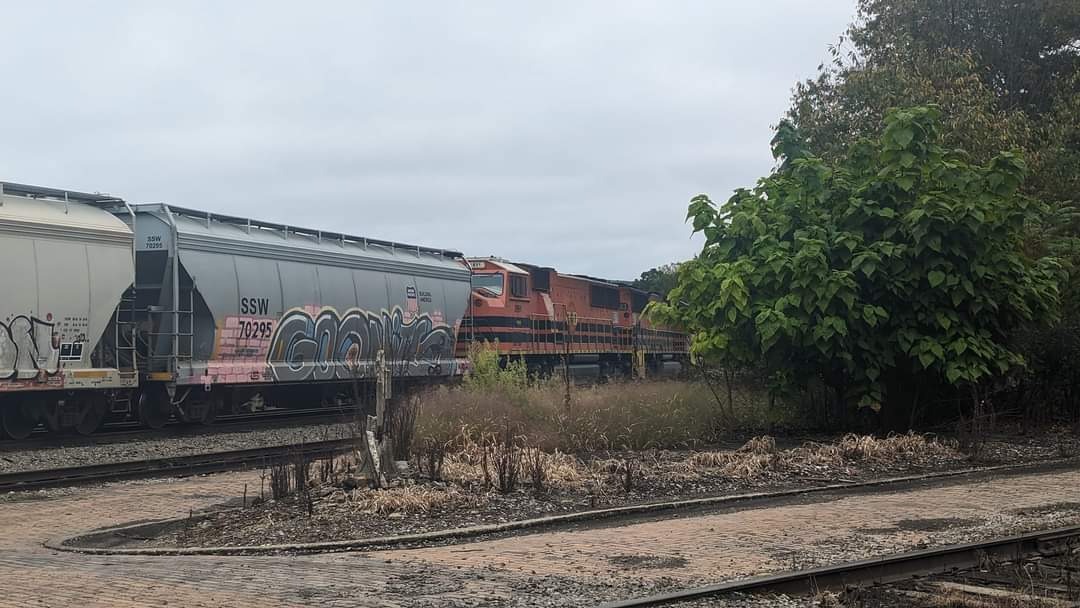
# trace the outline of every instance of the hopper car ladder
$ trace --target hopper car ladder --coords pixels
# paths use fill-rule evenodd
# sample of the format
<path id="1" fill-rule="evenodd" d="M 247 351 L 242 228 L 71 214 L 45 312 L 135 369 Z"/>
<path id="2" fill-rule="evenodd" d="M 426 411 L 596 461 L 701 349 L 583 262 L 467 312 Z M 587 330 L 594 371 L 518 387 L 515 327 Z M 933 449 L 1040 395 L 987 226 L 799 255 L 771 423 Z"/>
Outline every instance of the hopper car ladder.
<path id="1" fill-rule="evenodd" d="M 163 337 L 168 338 L 168 351 L 161 354 L 155 339 L 154 347 L 148 358 L 151 362 L 150 369 L 156 372 L 169 372 L 175 379 L 181 362 L 189 363 L 193 360 L 194 350 L 194 286 L 187 290 L 187 305 L 186 309 L 182 307 L 175 309 L 158 309 L 151 307 L 144 310 L 151 315 L 161 315 L 155 326 L 161 328 L 166 314 L 170 315 L 173 320 L 169 324 L 171 331 L 148 332 L 146 335 L 156 339 Z M 163 360 L 167 363 L 163 366 L 158 364 Z"/>
<path id="2" fill-rule="evenodd" d="M 118 370 L 130 372 L 136 370 L 136 337 L 135 298 L 133 289 L 129 288 L 122 296 L 119 304 L 114 314 L 114 326 L 115 364 Z"/>
<path id="3" fill-rule="evenodd" d="M 113 363 L 118 371 L 122 373 L 134 373 L 137 369 L 137 325 L 134 288 L 129 288 L 121 297 L 120 301 L 114 313 L 113 334 Z M 132 412 L 132 403 L 130 393 L 126 391 L 116 391 L 109 401 L 109 409 L 111 414 L 126 414 Z"/>

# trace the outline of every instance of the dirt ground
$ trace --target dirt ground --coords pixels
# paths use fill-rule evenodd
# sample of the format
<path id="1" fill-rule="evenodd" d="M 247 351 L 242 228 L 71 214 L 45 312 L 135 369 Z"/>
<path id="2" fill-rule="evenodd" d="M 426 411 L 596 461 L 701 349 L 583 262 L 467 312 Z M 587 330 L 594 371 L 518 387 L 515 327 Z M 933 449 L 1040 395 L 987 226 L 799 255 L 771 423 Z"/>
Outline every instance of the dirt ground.
<path id="1" fill-rule="evenodd" d="M 258 485 L 258 472 L 224 474 L 175 480 L 157 480 L 5 495 L 0 515 L 0 607 L 61 607 L 180 606 L 273 608 L 280 606 L 360 607 L 409 606 L 460 608 L 471 606 L 576 608 L 669 590 L 802 567 L 837 563 L 923 547 L 982 539 L 1003 533 L 1080 523 L 1080 510 L 1066 506 L 1079 501 L 1080 474 L 1075 464 L 1038 472 L 966 476 L 903 487 L 827 493 L 776 501 L 668 514 L 638 521 L 615 521 L 439 546 L 321 554 L 167 556 L 83 555 L 47 549 L 41 543 L 131 521 L 174 517 L 239 502 L 245 485 L 250 489 Z M 806 606 L 809 598 L 730 598 L 706 604 L 730 608 Z"/>
<path id="2" fill-rule="evenodd" d="M 1044 461 L 1069 453 L 1062 443 L 1077 441 L 1070 434 L 1007 438 L 987 442 L 977 461 L 958 449 L 954 441 L 907 434 L 883 439 L 850 435 L 830 442 L 806 442 L 784 449 L 769 437 L 751 439 L 739 449 L 691 452 L 658 451 L 593 454 L 585 457 L 548 453 L 544 482 L 538 490 L 523 462 L 518 484 L 510 492 L 497 491 L 494 467 L 485 468 L 483 454 L 449 455 L 440 481 L 406 478 L 390 489 L 374 490 L 361 487 L 347 463 L 337 462 L 335 471 L 326 471 L 326 464 L 316 464 L 308 475 L 316 477 L 299 492 L 279 500 L 266 499 L 266 474 L 249 493 L 254 504 L 241 509 L 224 511 L 172 528 L 157 536 L 132 541 L 131 546 L 152 547 L 187 546 L 240 546 L 345 540 L 427 532 L 523 520 L 548 515 L 676 499 L 732 495 L 750 492 L 794 489 L 947 471 L 982 466 Z"/>

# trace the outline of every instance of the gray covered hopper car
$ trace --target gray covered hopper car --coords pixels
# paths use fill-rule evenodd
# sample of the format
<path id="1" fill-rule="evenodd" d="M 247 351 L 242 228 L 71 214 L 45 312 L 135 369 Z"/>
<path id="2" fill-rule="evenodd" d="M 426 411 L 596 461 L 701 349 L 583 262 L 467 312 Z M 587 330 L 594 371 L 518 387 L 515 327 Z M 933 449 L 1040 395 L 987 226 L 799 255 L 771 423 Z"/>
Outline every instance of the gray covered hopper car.
<path id="1" fill-rule="evenodd" d="M 183 420 L 208 422 L 220 411 L 346 403 L 371 387 L 377 353 L 383 353 L 396 384 L 435 380 L 464 373 L 464 361 L 455 357 L 455 339 L 470 296 L 470 272 L 460 253 L 219 215 L 160 204 L 130 206 L 117 198 L 3 183 L 7 189 L 0 205 L 0 253 L 8 263 L 0 303 L 0 421 L 9 436 L 23 437 L 39 424 L 91 433 L 108 413 L 136 416 L 149 427 L 160 427 L 173 415 Z"/>
<path id="2" fill-rule="evenodd" d="M 174 406 L 185 419 L 203 419 L 223 409 L 232 410 L 267 403 L 285 406 L 301 400 L 310 404 L 317 395 L 323 402 L 346 398 L 354 381 L 375 377 L 375 354 L 383 350 L 393 376 L 401 379 L 438 378 L 463 373 L 463 363 L 454 357 L 456 332 L 467 307 L 471 273 L 459 253 L 218 215 L 165 205 L 137 205 L 133 217 L 136 257 L 136 310 L 148 311 L 141 324 L 143 383 L 139 403 L 143 423 L 158 427 Z"/>

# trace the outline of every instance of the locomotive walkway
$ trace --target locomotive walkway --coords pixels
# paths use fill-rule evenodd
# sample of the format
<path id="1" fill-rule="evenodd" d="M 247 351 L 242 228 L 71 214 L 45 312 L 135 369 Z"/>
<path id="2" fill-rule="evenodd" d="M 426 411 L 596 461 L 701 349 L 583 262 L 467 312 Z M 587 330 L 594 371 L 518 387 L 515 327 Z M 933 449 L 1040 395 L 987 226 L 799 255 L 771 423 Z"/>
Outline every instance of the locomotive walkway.
<path id="1" fill-rule="evenodd" d="M 537 533 L 518 537 L 419 549 L 295 556 L 196 556 L 174 557 L 99 556 L 48 551 L 42 541 L 137 520 L 180 516 L 208 506 L 236 500 L 245 486 L 259 488 L 258 473 L 233 473 L 179 480 L 146 481 L 102 487 L 0 496 L 0 606 L 259 606 L 474 606 L 491 602 L 515 605 L 578 605 L 569 599 L 586 592 L 601 600 L 642 594 L 640 590 L 660 581 L 691 584 L 792 569 L 841 546 L 866 555 L 919 546 L 934 539 L 935 527 L 893 527 L 902 521 L 999 521 L 1019 509 L 1049 508 L 1080 502 L 1080 470 L 1068 469 L 1029 475 L 954 481 L 940 485 L 851 495 L 821 496 L 756 508 L 733 508 L 702 515 Z M 1071 523 L 1047 520 L 1046 527 Z"/>

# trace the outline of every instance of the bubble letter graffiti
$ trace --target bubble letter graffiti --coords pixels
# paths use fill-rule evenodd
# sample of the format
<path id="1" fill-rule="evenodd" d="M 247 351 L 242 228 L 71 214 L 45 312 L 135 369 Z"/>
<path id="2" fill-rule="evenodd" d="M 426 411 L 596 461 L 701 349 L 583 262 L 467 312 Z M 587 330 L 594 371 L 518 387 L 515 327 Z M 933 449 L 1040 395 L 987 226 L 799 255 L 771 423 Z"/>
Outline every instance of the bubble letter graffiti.
<path id="1" fill-rule="evenodd" d="M 437 369 L 443 360 L 451 358 L 454 347 L 453 332 L 444 324 L 435 324 L 427 314 L 416 315 L 406 323 L 401 308 L 377 313 L 352 308 L 342 315 L 332 308 L 324 308 L 315 315 L 303 309 L 290 310 L 279 322 L 272 338 L 267 360 L 275 380 L 282 382 L 317 380 L 348 379 L 369 374 L 377 352 L 384 349 L 394 376 L 425 375 L 432 369 Z"/>

